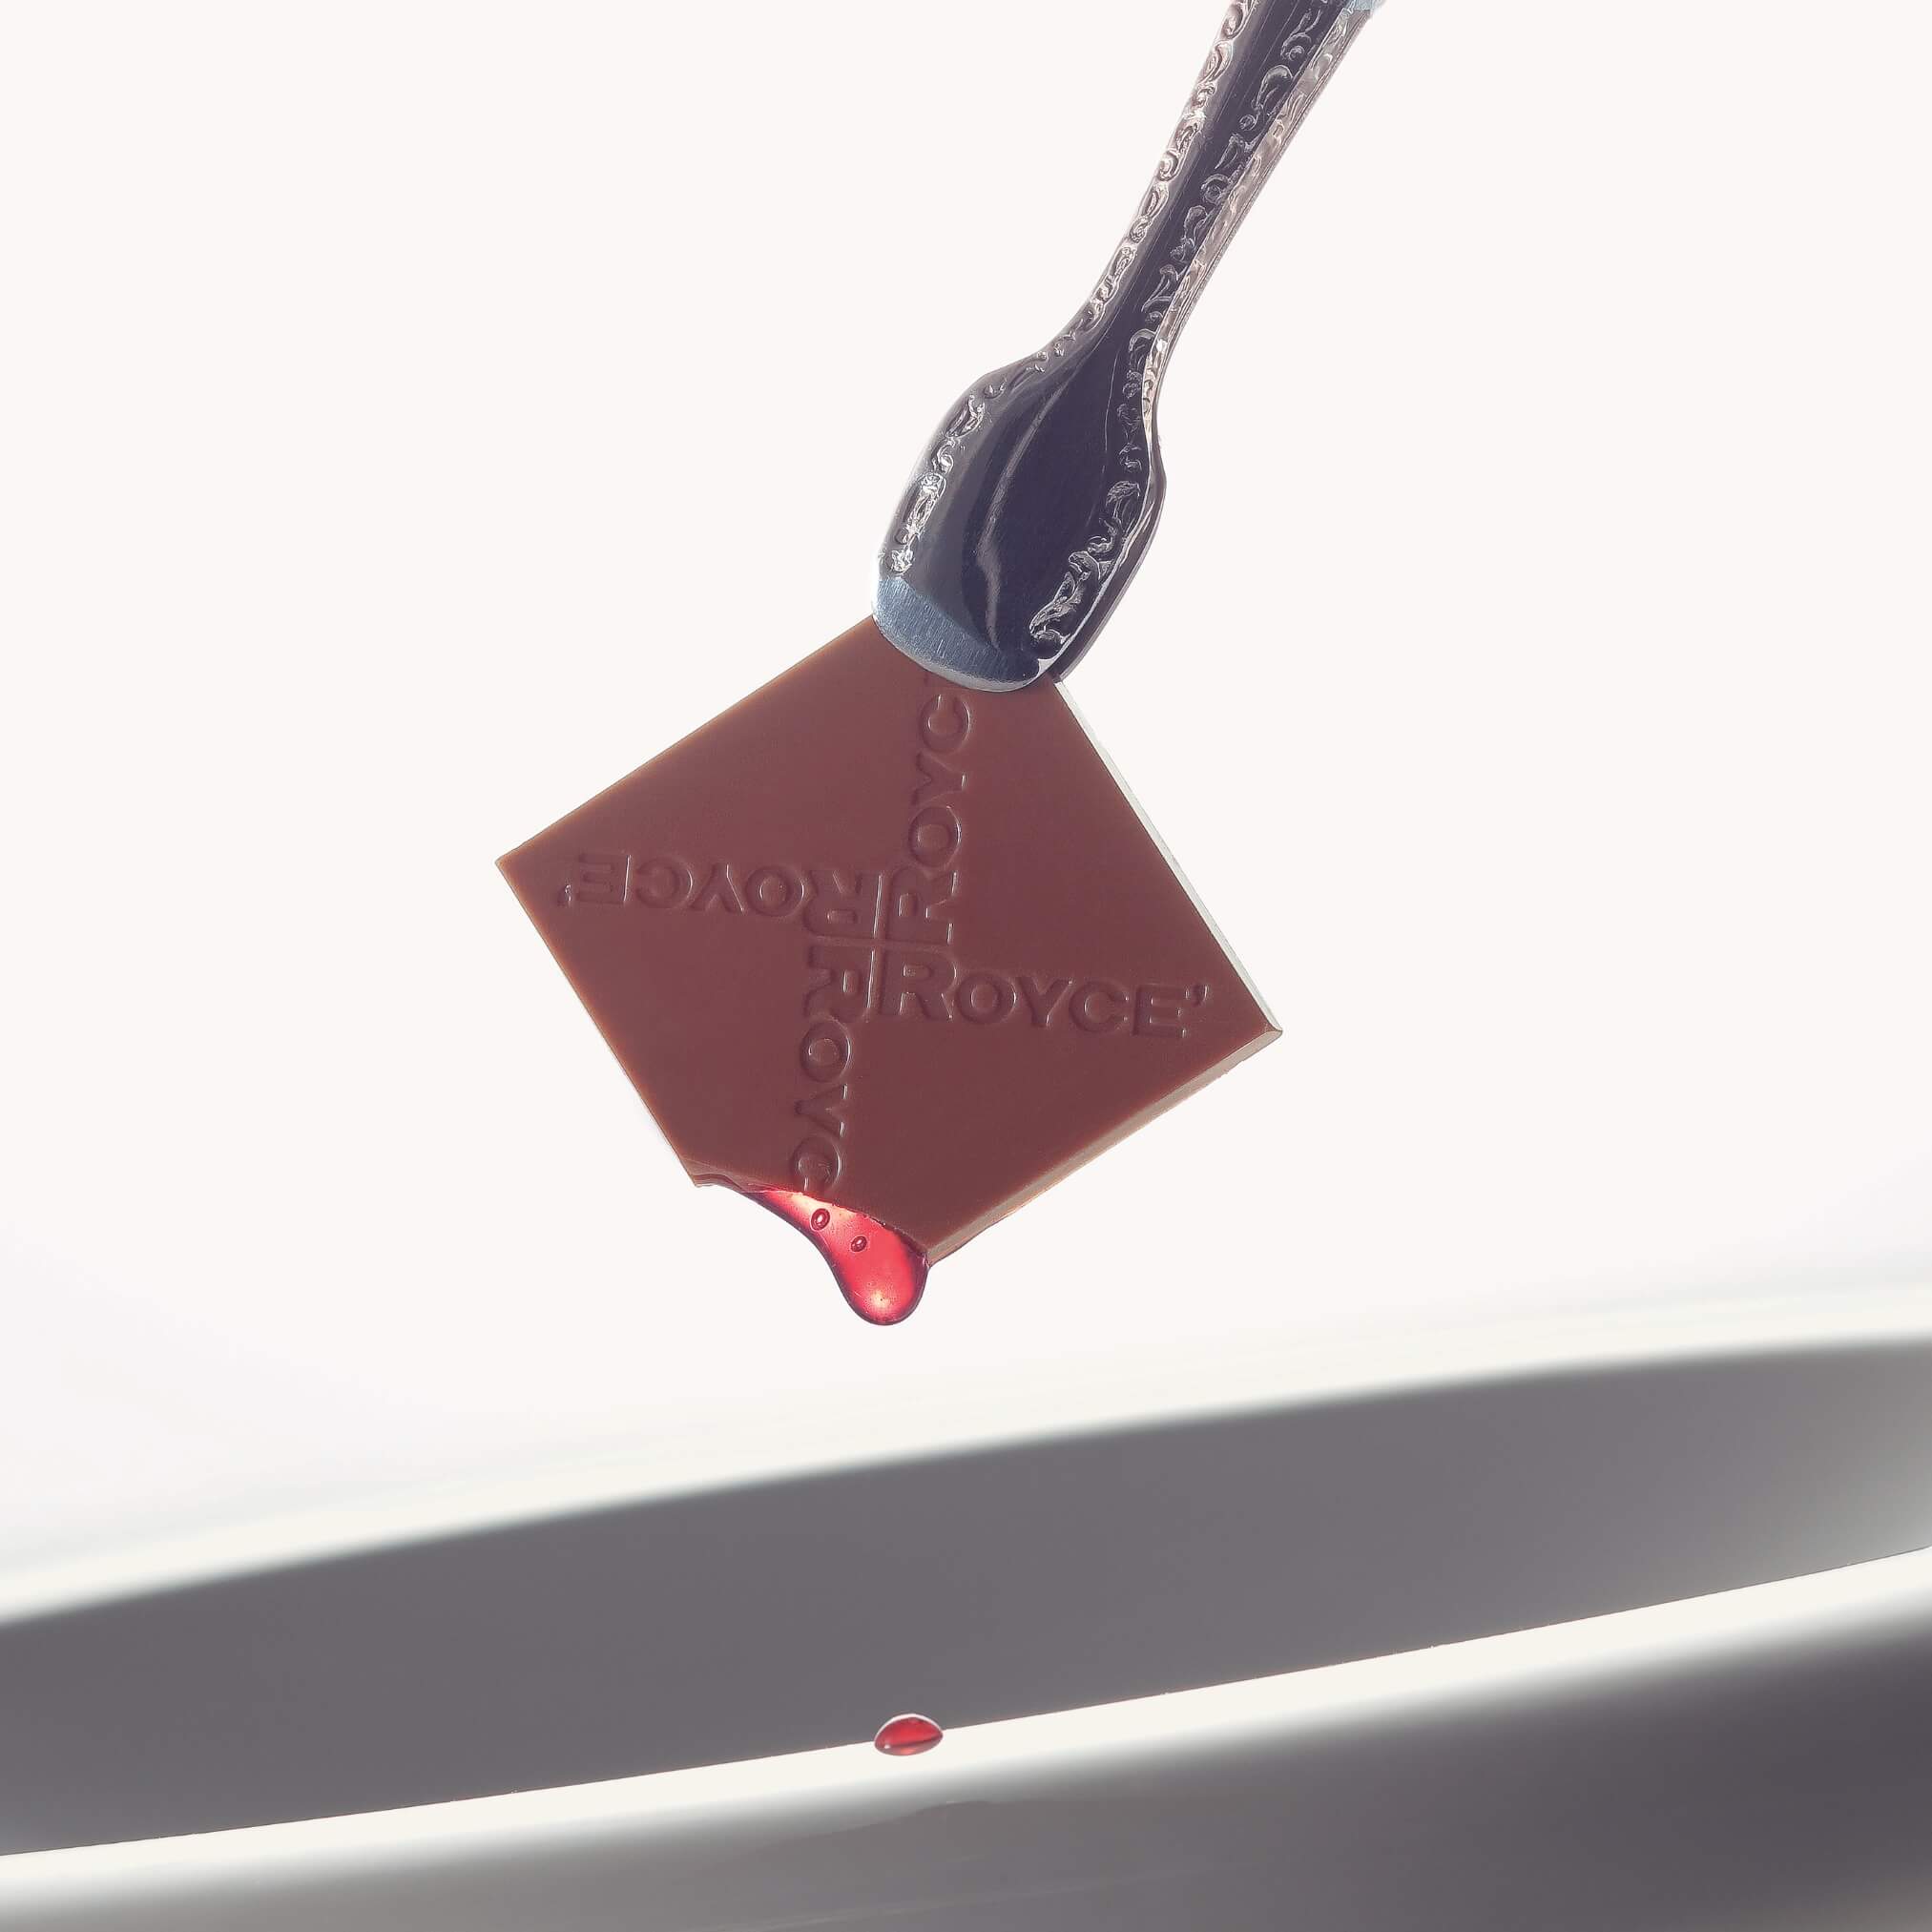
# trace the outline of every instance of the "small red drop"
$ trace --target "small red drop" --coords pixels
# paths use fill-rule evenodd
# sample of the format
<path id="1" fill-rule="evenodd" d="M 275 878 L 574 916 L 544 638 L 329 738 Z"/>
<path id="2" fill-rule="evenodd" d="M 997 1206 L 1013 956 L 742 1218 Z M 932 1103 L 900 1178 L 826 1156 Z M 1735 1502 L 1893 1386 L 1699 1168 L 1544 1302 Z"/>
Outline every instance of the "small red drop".
<path id="1" fill-rule="evenodd" d="M 750 1196 L 806 1236 L 827 1261 L 849 1306 L 866 1321 L 876 1325 L 892 1325 L 905 1319 L 918 1304 L 925 1284 L 927 1264 L 924 1253 L 903 1235 L 872 1217 L 793 1191 L 770 1189 L 748 1191 Z"/>
<path id="2" fill-rule="evenodd" d="M 883 1754 L 896 1756 L 908 1756 L 922 1754 L 931 1749 L 943 1739 L 943 1730 L 929 1718 L 916 1714 L 907 1714 L 893 1718 L 880 1728 L 873 1740 L 876 1749 Z"/>

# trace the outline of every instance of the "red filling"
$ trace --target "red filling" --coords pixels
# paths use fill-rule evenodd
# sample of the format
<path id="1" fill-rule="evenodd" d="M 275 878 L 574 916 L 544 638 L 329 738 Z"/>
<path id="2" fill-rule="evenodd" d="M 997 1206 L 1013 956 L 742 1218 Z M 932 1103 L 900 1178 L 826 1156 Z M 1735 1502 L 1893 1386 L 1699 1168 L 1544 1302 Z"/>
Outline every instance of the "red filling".
<path id="1" fill-rule="evenodd" d="M 905 1319 L 919 1303 L 925 1284 L 927 1264 L 924 1253 L 900 1233 L 869 1215 L 792 1191 L 768 1189 L 750 1191 L 750 1196 L 805 1235 L 824 1257 L 849 1306 L 863 1319 L 876 1325 L 892 1325 Z"/>
<path id="2" fill-rule="evenodd" d="M 908 1714 L 893 1718 L 880 1728 L 874 1738 L 875 1748 L 885 1755 L 904 1756 L 918 1755 L 933 1748 L 945 1736 L 941 1727 L 925 1716 Z"/>

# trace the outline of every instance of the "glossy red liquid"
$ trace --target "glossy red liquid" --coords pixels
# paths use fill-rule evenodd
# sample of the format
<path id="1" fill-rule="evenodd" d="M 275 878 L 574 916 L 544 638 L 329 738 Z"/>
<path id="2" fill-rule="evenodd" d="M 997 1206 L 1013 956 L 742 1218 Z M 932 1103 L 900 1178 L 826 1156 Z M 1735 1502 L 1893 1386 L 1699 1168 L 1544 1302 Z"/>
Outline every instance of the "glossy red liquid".
<path id="1" fill-rule="evenodd" d="M 749 1196 L 785 1220 L 814 1243 L 828 1263 L 849 1306 L 868 1323 L 890 1326 L 905 1319 L 920 1302 L 928 1267 L 924 1253 L 898 1232 L 872 1217 L 796 1192 L 776 1189 L 752 1191 Z"/>
<path id="2" fill-rule="evenodd" d="M 891 1719 L 878 1731 L 873 1741 L 877 1750 L 883 1754 L 898 1756 L 916 1755 L 931 1749 L 943 1739 L 943 1730 L 929 1718 L 918 1714 L 908 1714 Z"/>

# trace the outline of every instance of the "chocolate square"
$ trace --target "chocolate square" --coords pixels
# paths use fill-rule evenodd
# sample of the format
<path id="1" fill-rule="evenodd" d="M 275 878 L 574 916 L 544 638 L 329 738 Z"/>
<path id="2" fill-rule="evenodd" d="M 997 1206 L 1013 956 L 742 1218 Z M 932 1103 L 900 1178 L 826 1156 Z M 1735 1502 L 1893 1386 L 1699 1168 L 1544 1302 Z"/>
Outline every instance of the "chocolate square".
<path id="1" fill-rule="evenodd" d="M 935 1260 L 1092 1154 L 1275 1036 L 1272 1022 L 1055 684 L 990 695 L 950 685 L 895 650 L 868 619 L 504 858 L 502 868 L 691 1175 L 756 1194 L 782 1190 L 880 1221 Z"/>

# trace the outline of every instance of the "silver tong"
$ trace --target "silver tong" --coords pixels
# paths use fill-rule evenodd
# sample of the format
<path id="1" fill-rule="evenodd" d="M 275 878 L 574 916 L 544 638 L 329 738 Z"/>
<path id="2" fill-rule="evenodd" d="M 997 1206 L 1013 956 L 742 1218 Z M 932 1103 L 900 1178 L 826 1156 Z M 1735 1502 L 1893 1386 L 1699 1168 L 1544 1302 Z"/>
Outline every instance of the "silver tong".
<path id="1" fill-rule="evenodd" d="M 1159 387 L 1175 342 L 1208 278 L 1295 134 L 1381 0 L 1232 0 L 1194 90 L 1132 218 L 1092 293 L 1064 330 L 1037 354 L 982 376 L 947 413 L 903 496 L 881 552 L 874 615 L 894 645 L 952 682 L 998 692 L 1066 675 L 1094 641 L 1143 556 L 1157 523 L 1165 484 L 1155 424 Z"/>

